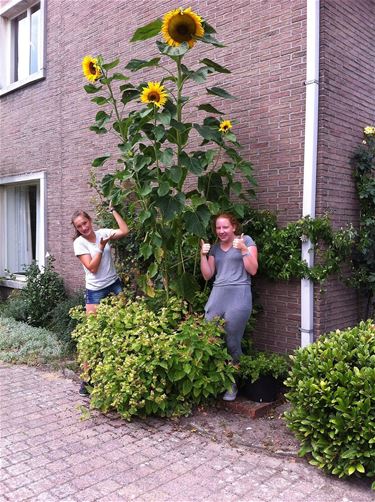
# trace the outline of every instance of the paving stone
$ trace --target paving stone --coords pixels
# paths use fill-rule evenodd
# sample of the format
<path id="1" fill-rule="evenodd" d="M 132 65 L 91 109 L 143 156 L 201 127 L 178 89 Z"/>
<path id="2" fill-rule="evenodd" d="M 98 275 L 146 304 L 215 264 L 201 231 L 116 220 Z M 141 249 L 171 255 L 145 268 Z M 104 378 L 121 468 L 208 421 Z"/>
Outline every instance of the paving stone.
<path id="1" fill-rule="evenodd" d="M 172 421 L 154 418 L 129 423 L 120 419 L 117 413 L 103 415 L 96 411 L 90 411 L 90 418 L 81 421 L 80 405 L 88 406 L 88 401 L 79 397 L 77 384 L 56 373 L 47 373 L 34 368 L 0 363 L 0 380 L 2 384 L 2 406 L 0 410 L 0 422 L 3 432 L 1 453 L 3 458 L 0 487 L 4 501 L 53 502 L 125 502 L 133 500 L 152 502 L 241 502 L 300 502 L 369 502 L 375 499 L 370 487 L 371 481 L 354 479 L 342 480 L 324 474 L 308 464 L 305 460 L 273 454 L 261 448 L 255 449 L 242 444 L 229 442 L 231 431 L 245 430 L 247 425 L 238 413 L 231 415 L 231 427 L 226 430 L 230 436 L 216 434 L 214 428 L 207 433 L 194 427 L 194 416 L 190 422 L 181 420 Z M 212 439 L 215 435 L 219 438 L 216 442 Z"/>

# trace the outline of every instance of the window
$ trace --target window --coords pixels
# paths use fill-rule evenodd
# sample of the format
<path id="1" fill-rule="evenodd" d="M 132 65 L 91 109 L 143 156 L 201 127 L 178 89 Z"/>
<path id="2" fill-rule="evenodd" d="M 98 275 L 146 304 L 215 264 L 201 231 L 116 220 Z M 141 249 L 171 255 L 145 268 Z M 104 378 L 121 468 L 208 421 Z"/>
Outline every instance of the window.
<path id="1" fill-rule="evenodd" d="M 10 2 L 0 9 L 0 64 L 4 71 L 0 77 L 0 96 L 15 89 L 44 78 L 44 49 L 45 27 L 45 0 L 21 0 Z"/>
<path id="2" fill-rule="evenodd" d="M 0 276 L 20 281 L 24 280 L 24 268 L 35 260 L 40 266 L 44 266 L 45 250 L 45 206 L 44 202 L 45 192 L 45 177 L 43 172 L 30 175 L 0 178 L 0 233 L 3 237 L 0 247 Z"/>

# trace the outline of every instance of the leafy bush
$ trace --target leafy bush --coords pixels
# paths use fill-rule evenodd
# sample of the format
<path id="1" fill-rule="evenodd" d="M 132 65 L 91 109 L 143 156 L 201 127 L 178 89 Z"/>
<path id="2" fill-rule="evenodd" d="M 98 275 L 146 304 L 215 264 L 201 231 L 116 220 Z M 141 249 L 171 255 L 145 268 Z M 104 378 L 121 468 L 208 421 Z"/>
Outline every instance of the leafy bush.
<path id="1" fill-rule="evenodd" d="M 51 255 L 47 260 L 46 266 L 41 271 L 35 262 L 25 268 L 25 274 L 27 281 L 23 289 L 11 294 L 1 307 L 0 312 L 3 317 L 13 318 L 18 321 L 25 322 L 36 327 L 44 327 L 48 328 L 53 316 L 52 312 L 55 307 L 66 298 L 64 287 L 63 280 L 55 271 L 53 265 L 54 259 Z"/>
<path id="2" fill-rule="evenodd" d="M 193 406 L 219 394 L 229 388 L 234 379 L 235 369 L 227 362 L 229 358 L 222 339 L 223 327 L 214 323 L 208 323 L 198 315 L 187 315 L 184 304 L 175 298 L 170 298 L 166 306 L 154 311 L 148 305 L 146 299 L 126 300 L 122 294 L 105 300 L 100 304 L 96 316 L 86 316 L 83 311 L 76 309 L 74 315 L 80 322 L 72 336 L 78 339 L 77 347 L 80 363 L 87 363 L 88 369 L 82 375 L 93 387 L 91 395 L 91 405 L 105 412 L 114 408 L 126 419 L 139 415 L 179 416 L 190 412 Z"/>
<path id="3" fill-rule="evenodd" d="M 300 455 L 312 454 L 310 463 L 341 477 L 358 473 L 371 477 L 375 476 L 375 326 L 370 319 L 353 328 L 334 332 L 322 337 L 315 343 L 303 349 L 298 349 L 293 357 L 293 367 L 285 384 L 290 390 L 286 396 L 292 405 L 291 411 L 286 414 L 287 425 L 294 432 L 301 443 Z"/>
<path id="4" fill-rule="evenodd" d="M 55 260 L 52 256 L 48 256 L 46 267 L 42 270 L 39 269 L 38 265 L 34 262 L 26 268 L 25 273 L 27 280 L 26 286 L 21 291 L 21 298 L 25 300 L 27 307 L 27 323 L 33 326 L 47 327 L 51 319 L 51 312 L 58 303 L 65 299 L 66 296 L 63 283 L 63 279 L 55 272 L 53 264 Z"/>
<path id="5" fill-rule="evenodd" d="M 50 332 L 45 329 L 32 327 L 24 323 L 18 322 L 13 319 L 9 319 L 0 317 L 0 360 L 6 362 L 27 364 L 32 365 L 43 364 L 60 359 L 64 356 L 64 347 L 58 340 L 55 334 Z"/>
<path id="6" fill-rule="evenodd" d="M 6 318 L 12 318 L 16 320 L 16 321 L 25 322 L 27 321 L 28 303 L 25 297 L 21 294 L 23 290 L 13 290 L 9 296 L 0 306 L 0 316 Z"/>
<path id="7" fill-rule="evenodd" d="M 260 376 L 269 375 L 273 376 L 276 379 L 284 379 L 287 375 L 289 367 L 286 357 L 275 353 L 257 352 L 252 355 L 245 355 L 241 356 L 240 361 L 239 373 L 241 378 L 254 382 L 259 379 Z"/>
<path id="8" fill-rule="evenodd" d="M 77 320 L 73 319 L 69 313 L 72 308 L 79 306 L 84 306 L 84 294 L 82 290 L 66 298 L 55 306 L 50 313 L 50 321 L 47 328 L 56 333 L 59 340 L 68 345 L 72 350 L 75 346 L 75 342 L 72 340 L 71 335 L 77 324 Z"/>

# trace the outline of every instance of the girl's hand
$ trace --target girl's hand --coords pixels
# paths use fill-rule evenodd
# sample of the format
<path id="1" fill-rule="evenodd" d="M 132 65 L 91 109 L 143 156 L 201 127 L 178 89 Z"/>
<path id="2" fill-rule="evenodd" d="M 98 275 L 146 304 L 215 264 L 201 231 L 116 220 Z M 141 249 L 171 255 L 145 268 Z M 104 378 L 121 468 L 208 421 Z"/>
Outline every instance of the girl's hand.
<path id="1" fill-rule="evenodd" d="M 201 254 L 203 255 L 207 255 L 209 253 L 211 246 L 209 243 L 205 243 L 201 238 L 200 245 L 201 243 Z"/>
<path id="2" fill-rule="evenodd" d="M 103 239 L 103 237 L 100 239 L 99 248 L 102 252 L 103 251 L 108 241 L 111 240 L 111 237 L 109 237 L 105 239 Z"/>
<path id="3" fill-rule="evenodd" d="M 248 250 L 247 249 L 247 248 L 244 241 L 243 236 L 244 234 L 242 233 L 240 237 L 241 238 L 235 238 L 233 241 L 233 247 L 242 251 Z"/>

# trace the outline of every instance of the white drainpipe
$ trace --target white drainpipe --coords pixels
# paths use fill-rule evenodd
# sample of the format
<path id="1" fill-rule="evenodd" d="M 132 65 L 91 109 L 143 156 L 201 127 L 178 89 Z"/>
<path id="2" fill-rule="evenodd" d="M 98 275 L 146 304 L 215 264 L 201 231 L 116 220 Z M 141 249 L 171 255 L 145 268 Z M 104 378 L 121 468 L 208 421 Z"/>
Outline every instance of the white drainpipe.
<path id="1" fill-rule="evenodd" d="M 306 98 L 304 152 L 303 202 L 303 216 L 309 216 L 315 219 L 316 185 L 317 151 L 318 119 L 319 75 L 319 21 L 320 9 L 319 0 L 307 0 L 307 40 L 306 63 Z M 313 323 L 314 309 L 314 290 L 312 280 L 301 279 L 301 348 L 310 344 L 314 341 L 314 327 Z M 302 242 L 302 259 L 306 261 L 310 267 L 314 265 L 314 257 L 311 241 Z"/>

